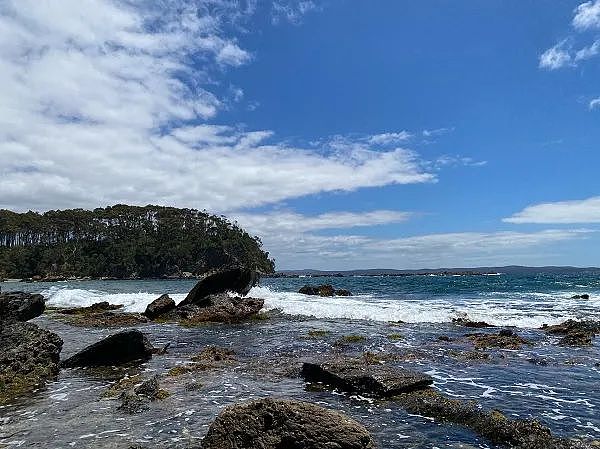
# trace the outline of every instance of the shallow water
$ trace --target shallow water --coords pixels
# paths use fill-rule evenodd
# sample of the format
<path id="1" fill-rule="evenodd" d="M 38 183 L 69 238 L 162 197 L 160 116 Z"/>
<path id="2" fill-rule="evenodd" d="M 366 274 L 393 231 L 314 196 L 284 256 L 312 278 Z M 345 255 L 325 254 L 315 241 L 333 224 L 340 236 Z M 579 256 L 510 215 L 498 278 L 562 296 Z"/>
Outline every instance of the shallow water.
<path id="1" fill-rule="evenodd" d="M 368 427 L 381 448 L 448 447 L 494 447 L 468 430 L 406 413 L 392 401 L 372 401 L 328 391 L 313 391 L 300 378 L 288 376 L 304 360 L 316 355 L 343 352 L 354 356 L 366 351 L 394 354 L 398 358 L 390 363 L 430 373 L 435 379 L 435 387 L 448 395 L 464 399 L 475 399 L 486 409 L 498 408 L 512 418 L 537 418 L 559 436 L 600 439 L 600 395 L 596 392 L 600 377 L 598 340 L 592 348 L 573 349 L 556 346 L 557 339 L 535 329 L 542 322 L 559 322 L 570 317 L 598 317 L 600 294 L 598 282 L 591 276 L 572 279 L 528 279 L 477 276 L 460 278 L 407 277 L 403 278 L 267 279 L 250 293 L 266 299 L 268 308 L 279 308 L 288 314 L 274 314 L 268 320 L 236 325 L 210 325 L 188 328 L 172 324 L 152 324 L 140 326 L 156 347 L 171 343 L 168 354 L 128 370 L 132 374 L 166 373 L 172 367 L 186 362 L 205 345 L 214 344 L 235 349 L 238 360 L 232 367 L 162 379 L 162 385 L 172 396 L 152 404 L 149 410 L 132 416 L 117 410 L 119 400 L 102 398 L 104 390 L 124 373 L 117 370 L 109 374 L 85 370 L 63 370 L 56 381 L 27 398 L 0 409 L 0 447 L 67 448 L 126 448 L 135 442 L 150 447 L 195 447 L 220 409 L 227 405 L 257 397 L 275 396 L 303 399 L 343 411 Z M 5 284 L 1 287 L 43 292 L 54 305 L 87 305 L 102 300 L 125 304 L 128 310 L 139 310 L 162 292 L 181 299 L 195 282 L 191 281 L 92 281 L 54 284 Z M 536 344 L 516 351 L 502 350 L 490 351 L 490 360 L 467 360 L 463 355 L 472 348 L 463 336 L 470 330 L 447 323 L 452 316 L 465 311 L 470 317 L 507 325 L 523 324 L 518 333 Z M 75 328 L 45 316 L 33 321 L 58 333 L 65 340 L 62 358 L 117 330 Z M 306 282 L 317 283 L 329 281 L 339 288 L 349 288 L 356 296 L 345 298 L 310 298 L 293 292 Z M 350 334 L 364 335 L 365 342 L 342 347 L 334 344 L 339 337 Z M 308 338 L 309 330 L 329 330 L 323 338 Z M 575 293 L 590 293 L 589 301 L 569 299 Z M 442 333 L 456 340 L 450 343 L 436 340 Z M 408 324 L 390 325 L 388 320 L 404 319 Z M 403 334 L 399 341 L 389 339 L 391 333 Z M 311 319 L 290 314 L 316 315 Z"/>

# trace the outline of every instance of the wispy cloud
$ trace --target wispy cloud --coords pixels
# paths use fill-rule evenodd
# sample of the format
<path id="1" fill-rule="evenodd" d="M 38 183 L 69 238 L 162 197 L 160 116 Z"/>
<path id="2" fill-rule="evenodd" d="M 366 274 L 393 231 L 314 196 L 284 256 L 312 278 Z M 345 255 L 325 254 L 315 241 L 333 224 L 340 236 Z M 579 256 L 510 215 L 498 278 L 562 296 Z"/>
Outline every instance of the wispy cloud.
<path id="1" fill-rule="evenodd" d="M 275 25 L 281 22 L 289 22 L 295 24 L 299 24 L 305 15 L 311 12 L 320 10 L 320 6 L 315 2 L 311 0 L 278 0 L 273 2 L 272 7 L 272 21 Z"/>
<path id="2" fill-rule="evenodd" d="M 323 229 L 345 229 L 401 222 L 410 217 L 403 212 L 385 211 L 374 211 L 362 213 L 347 213 L 341 212 L 316 216 L 306 216 L 292 212 L 274 212 L 263 215 L 238 216 L 239 221 L 251 232 L 260 236 L 272 255 L 277 259 L 279 268 L 302 268 L 347 269 L 365 267 L 420 268 L 464 265 L 495 265 L 513 263 L 534 263 L 539 252 L 531 253 L 531 247 L 547 248 L 559 242 L 585 238 L 592 231 L 584 230 L 557 230 L 553 229 L 527 233 L 506 231 L 485 233 L 473 232 L 430 234 L 396 238 L 376 238 L 363 235 L 322 235 L 315 231 Z"/>
<path id="3" fill-rule="evenodd" d="M 600 108 L 600 97 L 598 98 L 593 99 L 589 102 L 589 106 L 590 110 L 594 110 L 595 109 Z"/>
<path id="4" fill-rule="evenodd" d="M 560 224 L 591 223 L 600 223 L 600 196 L 581 200 L 555 202 L 543 203 L 529 206 L 510 217 L 504 219 L 503 221 L 511 223 Z"/>
<path id="5" fill-rule="evenodd" d="M 430 182 L 437 180 L 414 151 L 391 145 L 405 136 L 400 132 L 344 140 L 314 148 L 287 144 L 275 138 L 272 130 L 247 130 L 242 127 L 203 124 L 204 119 L 213 118 L 230 103 L 243 100 L 243 90 L 232 87 L 223 98 L 211 90 L 223 70 L 252 62 L 253 57 L 235 39 L 235 29 L 242 26 L 253 7 L 240 8 L 240 2 L 223 0 L 166 0 L 159 2 L 91 0 L 66 0 L 59 2 L 39 2 L 32 0 L 16 0 L 2 3 L 0 15 L 0 206 L 19 210 L 70 207 L 91 207 L 118 202 L 139 204 L 158 203 L 226 211 L 278 202 L 287 199 L 326 191 L 350 191 L 364 187 Z M 311 7 L 306 4 L 300 10 L 307 12 Z"/>
<path id="6" fill-rule="evenodd" d="M 397 144 L 409 140 L 413 135 L 407 131 L 401 131 L 399 132 L 393 132 L 371 135 L 373 136 L 368 137 L 368 141 L 373 144 L 384 144 L 382 145 Z"/>
<path id="7" fill-rule="evenodd" d="M 376 210 L 364 212 L 334 212 L 311 216 L 307 216 L 290 211 L 278 211 L 261 214 L 234 214 L 233 216 L 242 226 L 252 230 L 260 235 L 267 236 L 275 234 L 293 232 L 294 234 L 327 229 L 344 229 L 398 223 L 408 220 L 413 214 L 409 212 L 386 210 Z"/>

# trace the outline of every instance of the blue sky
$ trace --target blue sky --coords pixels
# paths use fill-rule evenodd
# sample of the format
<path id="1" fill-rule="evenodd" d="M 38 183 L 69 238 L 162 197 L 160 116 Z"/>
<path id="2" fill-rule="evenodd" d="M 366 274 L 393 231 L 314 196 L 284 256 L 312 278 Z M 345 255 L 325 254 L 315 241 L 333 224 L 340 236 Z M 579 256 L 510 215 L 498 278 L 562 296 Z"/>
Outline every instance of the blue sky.
<path id="1" fill-rule="evenodd" d="M 0 207 L 17 210 L 104 206 L 118 202 L 193 207 L 226 214 L 261 237 L 281 268 L 409 268 L 517 264 L 599 266 L 600 181 L 600 1 L 441 1 L 418 2 L 282 1 L 235 2 L 226 0 L 166 1 L 69 0 L 54 2 L 15 0 L 0 4 Z"/>

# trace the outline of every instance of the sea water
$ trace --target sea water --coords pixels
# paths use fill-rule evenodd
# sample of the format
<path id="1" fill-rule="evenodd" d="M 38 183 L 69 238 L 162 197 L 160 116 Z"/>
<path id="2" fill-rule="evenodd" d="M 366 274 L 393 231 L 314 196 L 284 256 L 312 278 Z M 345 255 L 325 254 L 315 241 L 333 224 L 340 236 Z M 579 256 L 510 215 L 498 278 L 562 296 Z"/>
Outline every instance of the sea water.
<path id="1" fill-rule="evenodd" d="M 408 414 L 392 401 L 379 401 L 327 391 L 313 391 L 299 378 L 285 375 L 286 364 L 342 350 L 335 343 L 343 335 L 354 334 L 365 336 L 365 342 L 343 351 L 359 356 L 363 351 L 396 355 L 396 365 L 429 373 L 435 380 L 434 387 L 446 395 L 465 400 L 475 400 L 487 409 L 497 408 L 513 419 L 537 418 L 559 436 L 600 439 L 600 396 L 596 390 L 600 379 L 598 340 L 589 348 L 567 348 L 557 345 L 558 339 L 537 329 L 543 324 L 555 324 L 571 318 L 600 320 L 600 273 L 584 271 L 560 275 L 538 274 L 519 275 L 296 278 L 263 279 L 249 294 L 264 299 L 269 320 L 233 325 L 210 325 L 188 328 L 173 324 L 148 324 L 139 326 L 156 347 L 170 342 L 169 355 L 158 356 L 134 369 L 144 375 L 161 374 L 185 362 L 207 344 L 226 346 L 237 352 L 238 363 L 229 369 L 191 375 L 193 379 L 163 377 L 162 384 L 172 396 L 152 404 L 149 410 L 133 416 L 117 411 L 118 401 L 101 397 L 104 391 L 122 372 L 112 377 L 82 370 L 62 370 L 58 379 L 32 395 L 0 409 L 0 447 L 75 448 L 127 448 L 129 444 L 166 448 L 196 447 L 217 413 L 228 405 L 253 398 L 273 396 L 301 399 L 340 410 L 366 425 L 382 448 L 495 447 L 464 428 Z M 126 311 L 143 311 L 148 303 L 165 292 L 178 301 L 194 286 L 194 280 L 145 280 L 137 281 L 81 281 L 54 283 L 3 283 L 1 289 L 42 292 L 53 306 L 86 306 L 101 301 L 124 305 Z M 451 324 L 451 319 L 464 316 L 499 326 L 516 326 L 515 331 L 535 344 L 518 350 L 493 350 L 486 361 L 460 357 L 461 353 L 470 349 L 463 335 L 473 330 Z M 65 341 L 62 358 L 118 330 L 77 328 L 43 316 L 34 320 L 39 325 L 57 332 Z M 314 298 L 296 292 L 302 285 L 326 283 L 352 291 L 352 297 Z M 307 338 L 313 329 L 329 332 L 323 338 Z M 449 343 L 436 340 L 442 333 L 454 341 Z M 584 293 L 591 295 L 589 300 L 571 298 Z M 188 389 L 193 380 L 203 385 L 198 389 Z M 390 339 L 390 334 L 401 334 L 401 339 Z"/>

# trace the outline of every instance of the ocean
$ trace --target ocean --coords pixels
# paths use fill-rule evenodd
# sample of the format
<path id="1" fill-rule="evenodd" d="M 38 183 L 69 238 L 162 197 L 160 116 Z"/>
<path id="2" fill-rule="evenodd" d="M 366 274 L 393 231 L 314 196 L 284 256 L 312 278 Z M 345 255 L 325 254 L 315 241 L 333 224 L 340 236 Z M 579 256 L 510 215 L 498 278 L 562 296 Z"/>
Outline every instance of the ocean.
<path id="1" fill-rule="evenodd" d="M 200 373 L 196 379 L 163 378 L 163 385 L 172 395 L 142 414 L 131 416 L 119 414 L 114 399 L 103 398 L 102 392 L 116 380 L 109 376 L 78 370 L 62 370 L 58 379 L 29 397 L 0 409 L 0 447 L 71 448 L 127 448 L 130 443 L 150 448 L 182 448 L 197 445 L 215 415 L 225 406 L 252 398 L 271 396 L 301 399 L 343 411 L 368 427 L 381 448 L 492 448 L 496 447 L 467 429 L 407 413 L 391 401 L 380 401 L 307 387 L 301 379 L 285 375 L 290 365 L 304 359 L 332 353 L 359 355 L 366 351 L 394 355 L 395 364 L 431 374 L 435 380 L 434 388 L 451 397 L 476 401 L 486 409 L 498 409 L 511 418 L 536 418 L 560 436 L 600 440 L 600 396 L 598 392 L 600 352 L 596 341 L 592 347 L 574 348 L 558 346 L 558 337 L 547 335 L 538 329 L 544 324 L 556 324 L 569 319 L 600 319 L 600 272 L 583 271 L 566 274 L 505 274 L 469 276 L 448 276 L 265 278 L 248 295 L 263 298 L 268 319 L 235 325 L 206 325 L 188 328 L 173 324 L 145 324 L 140 326 L 156 347 L 170 342 L 169 355 L 156 357 L 136 369 L 143 374 L 163 373 L 184 363 L 208 343 L 235 349 L 239 362 L 232 369 Z M 195 284 L 193 280 L 134 280 L 128 281 L 81 281 L 50 283 L 2 283 L 2 290 L 25 290 L 45 294 L 48 306 L 86 306 L 101 301 L 124 305 L 125 311 L 140 312 L 163 292 L 180 301 Z M 465 316 L 497 326 L 514 327 L 516 332 L 534 344 L 517 350 L 489 350 L 487 358 L 474 358 L 464 335 L 475 330 L 451 324 L 451 319 Z M 59 334 L 65 340 L 62 356 L 66 357 L 116 329 L 83 329 L 43 316 L 33 321 Z M 328 298 L 308 296 L 296 293 L 301 286 L 327 283 L 352 291 L 352 296 Z M 363 343 L 341 349 L 335 342 L 349 334 L 365 337 Z M 199 390 L 188 389 L 191 380 L 203 384 Z M 438 341 L 438 335 L 449 336 L 451 343 Z M 323 331 L 320 338 L 310 337 L 312 331 Z M 588 300 L 571 298 L 586 293 Z"/>

